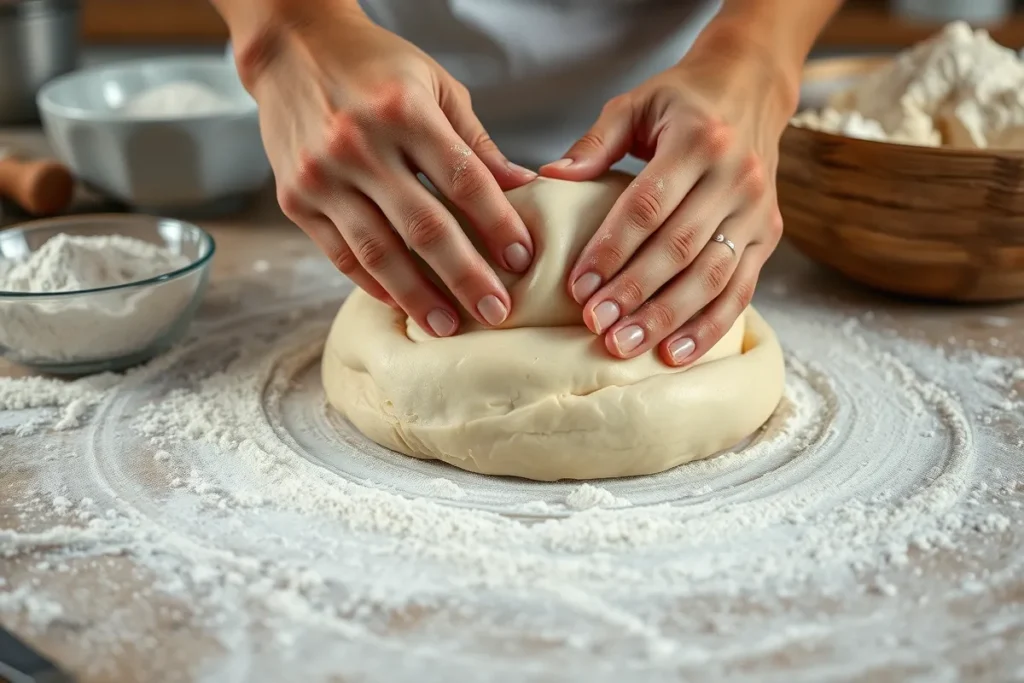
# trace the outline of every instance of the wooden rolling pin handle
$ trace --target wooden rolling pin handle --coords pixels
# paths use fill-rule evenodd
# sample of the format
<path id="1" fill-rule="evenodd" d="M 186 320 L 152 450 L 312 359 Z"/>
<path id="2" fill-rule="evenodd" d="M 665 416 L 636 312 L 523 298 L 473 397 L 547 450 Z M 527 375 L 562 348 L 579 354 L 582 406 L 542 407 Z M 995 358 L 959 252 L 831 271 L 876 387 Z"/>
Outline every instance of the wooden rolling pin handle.
<path id="1" fill-rule="evenodd" d="M 34 216 L 54 215 L 62 212 L 71 204 L 74 188 L 74 180 L 71 173 L 63 164 L 50 160 L 21 160 L 11 157 L 0 158 L 0 197 L 6 197 L 12 200 L 25 211 Z"/>

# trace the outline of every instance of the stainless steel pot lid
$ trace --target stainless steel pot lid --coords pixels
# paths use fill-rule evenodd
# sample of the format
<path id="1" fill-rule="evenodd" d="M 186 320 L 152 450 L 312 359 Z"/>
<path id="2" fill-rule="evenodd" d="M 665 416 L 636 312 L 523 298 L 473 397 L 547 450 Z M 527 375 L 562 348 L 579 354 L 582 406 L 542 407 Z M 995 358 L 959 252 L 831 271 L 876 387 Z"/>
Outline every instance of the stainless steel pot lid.
<path id="1" fill-rule="evenodd" d="M 80 10 L 80 0 L 0 0 L 0 17 L 17 16 L 29 16 L 48 15 Z"/>

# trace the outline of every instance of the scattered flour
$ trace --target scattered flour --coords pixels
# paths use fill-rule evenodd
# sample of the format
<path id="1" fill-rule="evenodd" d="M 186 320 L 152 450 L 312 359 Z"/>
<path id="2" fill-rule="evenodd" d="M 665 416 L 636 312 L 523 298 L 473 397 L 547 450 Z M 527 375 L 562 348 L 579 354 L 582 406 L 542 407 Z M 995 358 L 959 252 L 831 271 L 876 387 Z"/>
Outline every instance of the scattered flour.
<path id="1" fill-rule="evenodd" d="M 189 117 L 226 113 L 240 108 L 238 104 L 222 95 L 203 83 L 188 81 L 176 81 L 157 86 L 143 92 L 128 100 L 121 109 L 122 112 L 137 118 Z"/>
<path id="2" fill-rule="evenodd" d="M 606 489 L 585 483 L 570 492 L 566 497 L 566 505 L 573 510 L 583 510 L 591 508 L 606 508 L 627 507 L 632 504 L 629 500 L 618 497 Z"/>
<path id="3" fill-rule="evenodd" d="M 424 494 L 434 497 L 458 500 L 462 498 L 466 495 L 464 490 L 457 484 L 446 478 L 433 478 L 426 482 L 423 490 Z"/>
<path id="4" fill-rule="evenodd" d="M 795 125 L 862 138 L 928 146 L 1017 149 L 1024 148 L 1024 59 L 1015 51 L 1000 45 L 983 29 L 973 30 L 967 23 L 957 21 L 949 24 L 934 36 L 897 56 L 891 63 L 864 77 L 850 88 L 836 93 L 823 111 L 805 111 L 793 119 Z"/>
<path id="5" fill-rule="evenodd" d="M 1024 554 L 1020 540 L 1024 475 L 1016 443 L 1024 434 L 1024 406 L 1010 388 L 1024 361 L 971 351 L 946 352 L 886 334 L 879 321 L 838 312 L 834 302 L 760 292 L 758 304 L 790 352 L 786 399 L 777 414 L 749 446 L 655 476 L 588 484 L 531 482 L 485 477 L 382 451 L 324 409 L 315 363 L 337 303 L 326 271 L 273 300 L 252 283 L 240 288 L 237 317 L 203 322 L 192 342 L 115 381 L 66 389 L 33 379 L 0 383 L 0 416 L 30 406 L 65 411 L 79 398 L 89 402 L 88 428 L 60 433 L 53 422 L 29 439 L 0 435 L 0 487 L 8 481 L 10 452 L 20 454 L 15 487 L 0 490 L 0 510 L 11 510 L 11 527 L 0 532 L 0 573 L 9 577 L 0 609 L 20 629 L 60 634 L 59 623 L 76 624 L 68 649 L 99 663 L 131 649 L 145 662 L 140 678 L 157 678 L 180 653 L 166 633 L 199 633 L 218 647 L 196 668 L 176 667 L 184 680 L 343 679 L 405 681 L 622 680 L 624 671 L 641 680 L 780 680 L 779 661 L 789 669 L 785 681 L 866 680 L 892 666 L 926 680 L 947 680 L 950 666 L 986 666 L 996 681 L 1013 679 L 995 664 L 1009 660 L 1024 614 L 992 606 L 1018 582 Z M 52 463 L 42 457 L 50 440 L 81 457 Z M 88 592 L 57 593 L 51 575 L 65 575 Z"/>
<path id="6" fill-rule="evenodd" d="M 160 276 L 187 267 L 189 259 L 164 247 L 120 235 L 100 236 L 80 236 L 58 234 L 19 262 L 0 264 L 0 292 L 52 294 L 57 296 L 30 299 L 0 298 L 0 348 L 14 360 L 31 364 L 117 357 L 143 349 L 164 331 L 189 304 L 197 286 L 195 278 L 178 278 L 153 287 L 117 289 L 81 296 L 68 294 L 77 291 L 115 287 Z"/>

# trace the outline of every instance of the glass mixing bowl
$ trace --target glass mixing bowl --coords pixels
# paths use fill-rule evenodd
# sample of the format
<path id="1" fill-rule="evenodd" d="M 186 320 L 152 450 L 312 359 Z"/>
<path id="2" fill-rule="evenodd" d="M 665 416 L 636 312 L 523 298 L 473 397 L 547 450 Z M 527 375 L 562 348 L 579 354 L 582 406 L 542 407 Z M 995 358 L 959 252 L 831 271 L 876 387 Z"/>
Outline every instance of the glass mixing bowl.
<path id="1" fill-rule="evenodd" d="M 162 246 L 187 259 L 189 264 L 158 276 L 114 286 L 63 292 L 22 292 L 0 291 L 0 355 L 16 363 L 46 374 L 83 374 L 122 370 L 150 359 L 169 348 L 185 334 L 203 297 L 215 248 L 214 238 L 197 226 L 180 220 L 124 214 L 75 216 L 29 222 L 0 231 L 0 273 L 27 258 L 53 237 L 62 233 L 79 236 L 120 235 Z"/>

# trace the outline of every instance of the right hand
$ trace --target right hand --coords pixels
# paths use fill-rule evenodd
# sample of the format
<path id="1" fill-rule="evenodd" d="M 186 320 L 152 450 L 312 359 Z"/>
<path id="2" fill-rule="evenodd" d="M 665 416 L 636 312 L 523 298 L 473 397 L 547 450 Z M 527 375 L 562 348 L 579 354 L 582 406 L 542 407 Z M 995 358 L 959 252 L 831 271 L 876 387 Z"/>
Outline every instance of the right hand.
<path id="1" fill-rule="evenodd" d="M 527 270 L 535 252 L 530 234 L 502 191 L 528 183 L 536 174 L 510 163 L 496 147 L 473 112 L 467 90 L 419 48 L 377 26 L 355 8 L 333 4 L 333 9 L 305 20 L 293 20 L 237 48 L 236 58 L 243 81 L 258 103 L 262 136 L 275 175 L 281 209 L 316 242 L 338 268 L 373 297 L 403 310 L 431 336 L 453 335 L 459 326 L 459 310 L 417 264 L 413 251 L 432 269 L 466 311 L 484 325 L 499 326 L 511 311 L 511 300 L 505 287 L 444 205 L 416 178 L 419 171 L 465 216 L 494 262 L 515 273 Z M 322 10 L 330 3 L 311 3 Z"/>

